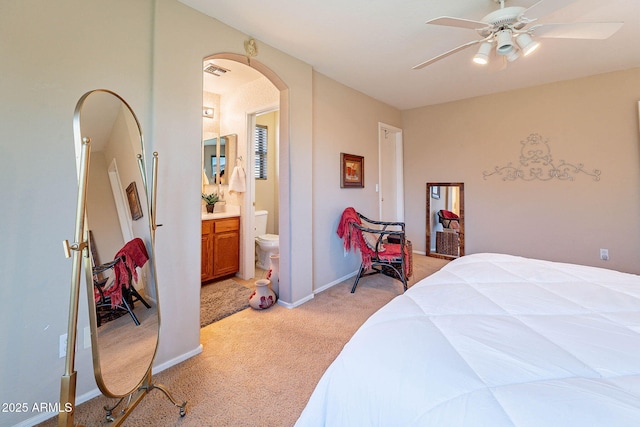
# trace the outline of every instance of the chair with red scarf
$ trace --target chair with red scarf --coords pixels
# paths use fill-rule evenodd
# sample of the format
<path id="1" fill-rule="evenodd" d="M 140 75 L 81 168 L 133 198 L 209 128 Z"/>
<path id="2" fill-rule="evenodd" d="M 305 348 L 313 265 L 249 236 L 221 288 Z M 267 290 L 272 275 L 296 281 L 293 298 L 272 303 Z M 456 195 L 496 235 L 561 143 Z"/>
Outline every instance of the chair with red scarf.
<path id="1" fill-rule="evenodd" d="M 343 239 L 345 250 L 359 250 L 362 260 L 360 268 L 351 291 L 354 293 L 360 279 L 365 276 L 381 273 L 399 280 L 403 285 L 403 290 L 407 291 L 407 282 L 412 273 L 411 242 L 406 239 L 404 222 L 392 222 L 372 220 L 359 213 L 349 206 L 343 213 L 337 231 L 338 236 Z"/>
<path id="2" fill-rule="evenodd" d="M 143 267 L 149 259 L 144 242 L 138 238 L 134 238 L 118 251 L 113 261 L 93 267 L 92 271 L 94 286 L 94 298 L 96 302 L 97 326 L 100 326 L 103 320 L 105 310 L 113 314 L 119 310 L 124 310 L 129 314 L 136 325 L 141 325 L 133 310 L 135 301 L 140 302 L 148 308 L 152 307 L 140 294 L 133 285 L 138 279 L 137 268 Z"/>
<path id="3" fill-rule="evenodd" d="M 458 215 L 450 211 L 446 210 L 438 210 L 438 219 L 440 223 L 445 228 L 456 230 L 459 230 L 460 226 L 459 223 L 460 219 Z"/>

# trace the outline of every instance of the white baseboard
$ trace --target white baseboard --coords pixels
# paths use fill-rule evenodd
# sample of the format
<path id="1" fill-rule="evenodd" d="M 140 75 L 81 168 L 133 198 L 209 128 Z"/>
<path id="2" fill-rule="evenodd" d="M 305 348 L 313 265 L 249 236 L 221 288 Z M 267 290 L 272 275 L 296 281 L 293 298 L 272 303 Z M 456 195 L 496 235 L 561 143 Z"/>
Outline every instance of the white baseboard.
<path id="1" fill-rule="evenodd" d="M 203 347 L 201 343 L 199 346 L 192 350 L 188 352 L 178 356 L 152 368 L 152 374 L 156 374 L 163 371 L 184 361 L 199 354 L 203 352 Z"/>
<path id="2" fill-rule="evenodd" d="M 293 303 L 289 303 L 278 301 L 278 304 L 290 309 L 295 308 L 313 299 L 315 295 L 336 285 L 354 276 L 358 273 L 358 269 L 357 271 L 352 272 L 323 286 L 319 288 L 314 290 L 313 293 Z"/>
<path id="3" fill-rule="evenodd" d="M 292 309 L 297 307 L 305 303 L 314 298 L 314 294 L 312 294 L 308 296 L 297 301 L 293 303 L 289 303 L 278 300 L 278 304 L 286 308 Z"/>
<path id="4" fill-rule="evenodd" d="M 198 347 L 190 351 L 152 368 L 152 374 L 156 374 L 163 371 L 203 352 L 203 347 L 201 343 Z M 58 412 L 45 412 L 47 413 L 42 413 L 21 422 L 12 427 L 31 427 L 43 422 L 58 415 Z M 76 406 L 86 402 L 101 395 L 100 391 L 97 387 L 76 397 Z"/>
<path id="5" fill-rule="evenodd" d="M 326 290 L 348 279 L 357 275 L 359 270 L 355 270 L 355 271 L 333 281 L 319 288 L 314 290 L 314 295 Z"/>

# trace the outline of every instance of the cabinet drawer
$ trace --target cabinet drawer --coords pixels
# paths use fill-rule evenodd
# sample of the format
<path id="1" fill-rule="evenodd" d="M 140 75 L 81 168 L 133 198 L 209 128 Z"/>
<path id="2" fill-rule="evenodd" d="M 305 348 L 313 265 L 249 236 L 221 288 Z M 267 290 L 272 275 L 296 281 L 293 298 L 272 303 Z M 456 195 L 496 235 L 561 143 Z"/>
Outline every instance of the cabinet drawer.
<path id="1" fill-rule="evenodd" d="M 218 233 L 231 231 L 235 231 L 239 230 L 239 217 L 234 217 L 232 218 L 228 218 L 215 220 L 215 233 Z"/>
<path id="2" fill-rule="evenodd" d="M 210 220 L 205 220 L 207 221 L 202 221 L 202 234 L 205 235 L 210 234 L 214 231 L 213 230 L 214 221 Z"/>

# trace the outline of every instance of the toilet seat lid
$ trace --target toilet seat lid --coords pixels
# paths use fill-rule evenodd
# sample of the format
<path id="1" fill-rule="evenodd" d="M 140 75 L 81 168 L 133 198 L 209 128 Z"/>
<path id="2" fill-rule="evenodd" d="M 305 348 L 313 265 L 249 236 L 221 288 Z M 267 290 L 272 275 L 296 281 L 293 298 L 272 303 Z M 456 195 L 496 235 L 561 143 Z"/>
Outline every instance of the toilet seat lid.
<path id="1" fill-rule="evenodd" d="M 278 235 L 270 234 L 265 234 L 258 236 L 258 240 L 264 241 L 267 242 L 275 242 L 279 241 L 279 237 Z"/>

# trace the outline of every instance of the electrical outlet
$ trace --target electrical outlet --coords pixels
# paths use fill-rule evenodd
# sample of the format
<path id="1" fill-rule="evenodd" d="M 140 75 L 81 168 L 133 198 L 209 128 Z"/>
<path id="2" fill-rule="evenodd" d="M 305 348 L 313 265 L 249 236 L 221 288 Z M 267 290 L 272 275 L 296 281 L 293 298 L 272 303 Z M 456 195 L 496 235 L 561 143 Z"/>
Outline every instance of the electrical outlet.
<path id="1" fill-rule="evenodd" d="M 63 358 L 66 356 L 67 342 L 67 335 L 65 332 L 65 334 L 59 336 L 59 358 Z"/>
<path id="2" fill-rule="evenodd" d="M 609 254 L 608 249 L 600 249 L 600 259 L 603 260 L 609 260 Z"/>

